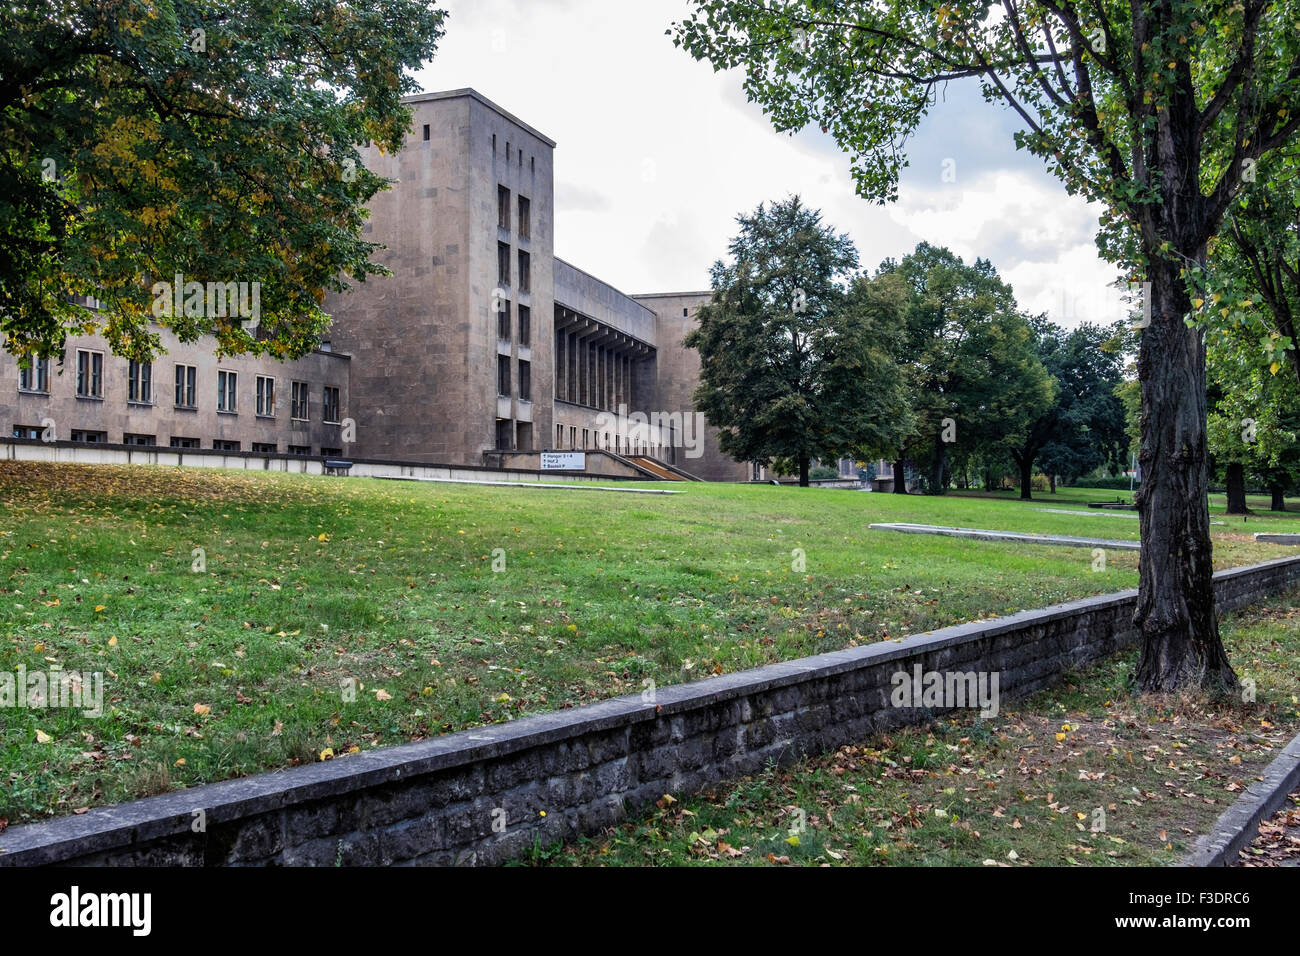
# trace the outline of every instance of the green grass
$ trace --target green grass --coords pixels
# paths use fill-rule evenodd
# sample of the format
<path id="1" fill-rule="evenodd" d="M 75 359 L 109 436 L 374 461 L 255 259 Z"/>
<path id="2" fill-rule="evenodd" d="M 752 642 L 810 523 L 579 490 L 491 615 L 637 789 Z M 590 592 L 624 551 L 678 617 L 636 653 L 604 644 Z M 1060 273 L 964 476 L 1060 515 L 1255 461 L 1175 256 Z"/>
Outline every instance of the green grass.
<path id="1" fill-rule="evenodd" d="M 987 721 L 968 716 L 908 729 L 716 787 L 702 795 L 666 795 L 644 818 L 572 845 L 538 847 L 525 862 L 537 865 L 734 865 L 841 865 L 1074 866 L 1167 865 L 1180 859 L 1300 727 L 1300 590 L 1269 604 L 1226 619 L 1223 636 L 1240 675 L 1256 681 L 1254 703 L 1132 697 L 1127 690 L 1136 654 L 1121 654 Z"/>
<path id="2" fill-rule="evenodd" d="M 243 472 L 0 463 L 0 669 L 103 671 L 107 714 L 91 719 L 74 710 L 0 710 L 0 760 L 9 779 L 0 792 L 0 816 L 15 822 L 424 737 L 640 690 L 647 679 L 664 685 L 1136 585 L 1136 554 L 1110 551 L 1104 572 L 1094 572 L 1089 549 L 1022 546 L 866 530 L 871 521 L 906 521 L 1133 539 L 1138 522 L 1086 511 L 1085 502 L 1117 494 L 1071 489 L 1022 503 L 1009 494 L 936 498 L 766 486 L 676 485 L 677 496 L 446 485 Z M 1250 541 L 1249 531 L 1300 526 L 1285 514 L 1214 527 L 1217 567 L 1292 553 Z M 357 681 L 356 701 L 343 700 L 344 680 Z M 194 549 L 204 549 L 205 567 L 194 571 Z M 1088 512 L 1062 516 L 1042 507 Z"/>

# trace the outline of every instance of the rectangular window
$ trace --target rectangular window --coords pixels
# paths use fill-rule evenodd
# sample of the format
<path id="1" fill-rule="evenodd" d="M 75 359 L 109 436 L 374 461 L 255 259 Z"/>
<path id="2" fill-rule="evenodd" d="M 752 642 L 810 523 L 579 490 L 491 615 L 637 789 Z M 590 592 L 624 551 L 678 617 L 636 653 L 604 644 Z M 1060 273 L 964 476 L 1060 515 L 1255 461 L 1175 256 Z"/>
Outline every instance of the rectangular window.
<path id="1" fill-rule="evenodd" d="M 259 454 L 275 454 L 277 451 L 277 445 L 274 443 L 267 443 L 253 442 L 251 448 L 252 452 Z"/>
<path id="2" fill-rule="evenodd" d="M 508 419 L 496 419 L 496 448 L 499 450 L 508 450 L 512 447 L 512 443 L 514 436 L 514 431 L 512 421 Z"/>
<path id="3" fill-rule="evenodd" d="M 86 443 L 107 443 L 107 433 L 102 431 L 77 430 L 73 430 L 71 436 L 73 442 Z"/>
<path id="4" fill-rule="evenodd" d="M 326 447 L 322 446 L 321 451 L 321 456 L 329 458 L 338 458 L 342 456 L 342 448 Z"/>
<path id="5" fill-rule="evenodd" d="M 576 426 L 570 426 L 569 431 L 569 448 L 576 448 Z"/>
<path id="6" fill-rule="evenodd" d="M 430 133 L 431 132 L 429 124 L 423 124 L 423 141 L 430 141 Z"/>
<path id="7" fill-rule="evenodd" d="M 294 420 L 309 420 L 309 383 L 294 381 L 292 385 L 292 406 L 291 415 Z"/>
<path id="8" fill-rule="evenodd" d="M 338 423 L 340 419 L 340 391 L 338 387 L 324 386 L 323 391 L 323 421 L 329 423 Z"/>
<path id="9" fill-rule="evenodd" d="M 236 452 L 240 450 L 240 442 L 227 440 L 213 440 L 213 448 L 216 450 Z"/>
<path id="10" fill-rule="evenodd" d="M 521 305 L 518 310 L 519 314 L 519 344 L 522 346 L 530 346 L 530 308 L 526 306 Z"/>
<path id="11" fill-rule="evenodd" d="M 521 238 L 526 239 L 530 238 L 530 200 L 522 195 L 518 197 L 518 233 Z"/>
<path id="12" fill-rule="evenodd" d="M 19 389 L 23 391 L 42 392 L 48 392 L 49 374 L 49 358 L 31 358 L 31 368 L 25 369 L 20 368 Z"/>
<path id="13" fill-rule="evenodd" d="M 256 376 L 256 414 L 265 417 L 273 417 L 275 413 L 274 396 L 274 378 L 266 376 Z"/>
<path id="14" fill-rule="evenodd" d="M 152 402 L 152 362 L 141 363 L 129 359 L 128 364 L 128 401 L 148 404 Z"/>
<path id="15" fill-rule="evenodd" d="M 237 373 L 228 371 L 218 371 L 218 387 L 217 408 L 219 412 L 236 412 Z"/>
<path id="16" fill-rule="evenodd" d="M 77 393 L 78 397 L 97 398 L 103 398 L 102 376 L 103 370 L 103 352 L 78 349 L 77 354 Z"/>
<path id="17" fill-rule="evenodd" d="M 526 401 L 531 401 L 531 363 L 521 359 L 518 364 L 519 370 L 519 399 Z"/>
<path id="18" fill-rule="evenodd" d="M 196 407 L 196 366 L 177 364 L 175 368 L 175 403 L 176 407 L 191 408 Z"/>
<path id="19" fill-rule="evenodd" d="M 502 287 L 509 287 L 510 283 L 510 247 L 508 243 L 504 243 L 498 242 L 498 284 Z"/>
<path id="20" fill-rule="evenodd" d="M 14 424 L 12 431 L 13 437 L 16 438 L 39 440 L 42 435 L 42 429 L 38 426 L 27 426 Z"/>
<path id="21" fill-rule="evenodd" d="M 156 435 L 151 435 L 131 433 L 125 433 L 123 437 L 123 444 L 130 445 L 153 446 L 157 445 Z"/>
<path id="22" fill-rule="evenodd" d="M 504 186 L 498 185 L 498 224 L 500 228 L 510 230 L 510 191 Z"/>
<path id="23" fill-rule="evenodd" d="M 530 292 L 530 254 L 522 250 L 518 251 L 519 283 L 519 290 L 522 292 Z"/>
<path id="24" fill-rule="evenodd" d="M 511 394 L 510 385 L 510 356 L 498 355 L 497 360 L 498 367 L 497 372 L 498 396 L 508 396 Z"/>
<path id="25" fill-rule="evenodd" d="M 190 448 L 195 449 L 199 448 L 199 440 L 195 438 L 172 436 L 169 441 L 169 447 L 176 448 Z"/>
<path id="26" fill-rule="evenodd" d="M 588 429 L 584 428 L 582 431 L 582 448 L 585 449 L 588 447 L 589 433 Z"/>
<path id="27" fill-rule="evenodd" d="M 509 341 L 511 337 L 511 317 L 510 315 L 511 303 L 505 300 L 500 300 L 501 309 L 498 313 L 498 339 L 504 341 Z"/>
<path id="28" fill-rule="evenodd" d="M 310 446 L 294 445 L 288 445 L 288 452 L 290 455 L 303 456 L 309 456 L 311 452 Z"/>

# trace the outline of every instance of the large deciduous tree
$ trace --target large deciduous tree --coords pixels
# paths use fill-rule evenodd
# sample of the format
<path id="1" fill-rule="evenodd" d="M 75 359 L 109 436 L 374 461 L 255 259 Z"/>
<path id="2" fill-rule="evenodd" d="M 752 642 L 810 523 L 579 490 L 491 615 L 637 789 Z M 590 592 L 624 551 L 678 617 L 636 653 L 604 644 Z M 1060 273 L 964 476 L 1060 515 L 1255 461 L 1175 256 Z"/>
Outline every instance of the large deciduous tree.
<path id="1" fill-rule="evenodd" d="M 719 431 L 720 450 L 740 461 L 789 461 L 797 469 L 801 485 L 807 485 L 812 458 L 860 457 L 893 441 L 896 430 L 907 426 L 910 418 L 890 344 L 899 341 L 903 292 L 887 281 L 878 284 L 857 278 L 858 255 L 850 239 L 822 223 L 820 212 L 805 208 L 796 196 L 736 217 L 741 229 L 729 246 L 730 261 L 717 261 L 711 269 L 713 299 L 698 311 L 698 326 L 687 335 L 685 344 L 701 353 L 701 381 L 695 395 L 696 405 Z"/>
<path id="2" fill-rule="evenodd" d="M 944 494 L 948 485 L 952 453 L 963 459 L 974 453 L 999 454 L 1020 441 L 1032 420 L 1051 402 L 1051 382 L 1036 355 L 1030 323 L 1017 311 L 1014 294 L 987 259 L 968 264 L 949 250 L 923 242 L 900 261 L 887 260 L 878 271 L 881 276 L 896 275 L 905 282 L 908 291 L 901 361 L 915 423 L 894 451 L 898 459 L 930 462 L 926 487 L 930 494 Z"/>
<path id="3" fill-rule="evenodd" d="M 67 334 L 103 332 L 117 353 L 143 360 L 158 352 L 161 342 L 153 318 L 187 342 L 214 331 L 221 351 L 298 357 L 316 345 L 330 318 L 319 309 L 326 292 L 383 271 L 369 260 L 377 245 L 362 239 L 366 203 L 385 182 L 362 167 L 358 147 L 370 141 L 389 151 L 400 147 L 411 118 L 400 97 L 417 89 L 409 71 L 432 57 L 446 14 L 421 0 L 374 0 L 354 5 L 327 0 L 262 0 L 238 5 L 207 0 L 30 0 L 0 8 L 0 327 L 6 349 L 23 357 L 60 354 Z M 187 306 L 182 315 L 164 315 L 154 283 L 172 283 L 178 273 L 186 283 L 259 283 L 257 334 L 237 314 L 221 316 Z M 72 297 L 93 297 L 105 304 L 102 312 L 86 308 Z"/>
<path id="4" fill-rule="evenodd" d="M 786 132 L 818 124 L 852 154 L 853 171 L 863 194 L 881 201 L 895 196 L 903 146 L 945 81 L 977 78 L 987 99 L 1009 104 L 1024 124 L 1016 143 L 1042 158 L 1069 190 L 1106 205 L 1099 245 L 1147 288 L 1150 322 L 1143 330 L 1138 359 L 1142 403 L 1140 588 L 1135 620 L 1143 639 L 1136 683 L 1146 691 L 1231 688 L 1237 681 L 1220 640 L 1214 604 L 1207 493 L 1205 354 L 1202 329 L 1186 322 L 1194 292 L 1188 281 L 1206 264 L 1206 248 L 1257 161 L 1292 141 L 1300 124 L 1300 41 L 1292 4 L 1252 0 L 1213 4 L 1190 0 L 801 0 L 772 4 L 749 0 L 696 0 L 693 12 L 671 30 L 675 42 L 718 69 L 743 68 L 745 92 Z"/>

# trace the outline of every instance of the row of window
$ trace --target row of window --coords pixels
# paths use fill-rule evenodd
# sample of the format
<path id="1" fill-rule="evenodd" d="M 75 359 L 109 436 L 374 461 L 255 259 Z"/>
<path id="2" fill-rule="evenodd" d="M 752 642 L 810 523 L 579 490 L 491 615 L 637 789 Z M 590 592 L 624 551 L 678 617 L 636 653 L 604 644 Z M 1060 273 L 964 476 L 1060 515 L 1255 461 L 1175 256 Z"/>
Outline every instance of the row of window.
<path id="1" fill-rule="evenodd" d="M 511 397 L 511 360 L 509 355 L 498 355 L 497 360 L 498 365 L 497 372 L 498 395 L 502 397 Z M 518 360 L 518 398 L 523 401 L 531 401 L 531 363 L 526 360 Z"/>
<path id="2" fill-rule="evenodd" d="M 511 247 L 509 243 L 498 241 L 498 284 L 505 289 L 511 286 Z M 523 250 L 518 250 L 518 290 L 522 293 L 530 293 L 531 259 L 530 254 Z"/>
<path id="3" fill-rule="evenodd" d="M 507 301 L 502 301 L 498 314 L 498 339 L 507 342 L 511 340 L 512 336 L 511 303 Z M 518 339 L 520 346 L 530 346 L 531 332 L 531 314 L 529 306 L 519 305 L 518 310 Z"/>
<path id="4" fill-rule="evenodd" d="M 510 191 L 505 185 L 498 185 L 498 222 L 499 228 L 509 231 L 511 227 L 511 196 Z M 531 219 L 530 202 L 527 197 L 519 195 L 517 204 L 518 208 L 518 236 L 522 239 L 530 239 Z"/>
<path id="5" fill-rule="evenodd" d="M 506 162 L 510 161 L 512 155 L 512 151 L 510 141 L 505 141 L 505 154 Z M 497 151 L 497 137 L 495 133 L 491 135 L 491 146 L 494 156 Z M 523 155 L 521 147 L 517 152 L 518 166 L 522 168 Z M 535 156 L 530 156 L 530 173 L 535 173 Z M 424 139 L 427 141 L 430 137 L 430 129 L 427 124 L 424 128 Z"/>
<path id="6" fill-rule="evenodd" d="M 78 443 L 105 444 L 109 441 L 107 431 L 75 429 L 71 431 L 71 440 Z M 124 433 L 122 444 L 149 447 L 160 447 L 156 434 Z M 43 429 L 38 426 L 15 424 L 12 429 L 13 437 L 36 440 L 42 439 Z M 200 439 L 191 437 L 170 436 L 167 447 L 181 449 L 198 449 L 202 447 Z M 210 447 L 215 450 L 237 452 L 241 451 L 241 442 L 232 440 L 212 439 Z M 278 446 L 274 443 L 252 442 L 249 450 L 255 454 L 278 454 Z M 311 446 L 288 444 L 287 455 L 311 456 Z M 342 456 L 342 449 L 322 446 L 319 453 L 323 456 Z"/>
<path id="7" fill-rule="evenodd" d="M 76 393 L 79 398 L 104 399 L 104 352 L 79 348 L 76 352 Z M 156 404 L 152 362 L 128 361 L 128 401 L 135 404 Z M 177 363 L 174 367 L 174 405 L 179 408 L 194 409 L 198 408 L 197 366 Z M 238 413 L 238 381 L 240 373 L 220 369 L 217 374 L 217 411 L 225 413 Z M 50 359 L 33 359 L 30 369 L 20 369 L 19 389 L 27 392 L 49 393 Z M 272 376 L 255 375 L 255 414 L 261 417 L 274 417 L 276 413 L 276 381 Z M 310 421 L 310 384 L 294 380 L 291 384 L 291 419 Z M 340 388 L 331 386 L 322 386 L 322 420 L 327 423 L 340 423 Z"/>

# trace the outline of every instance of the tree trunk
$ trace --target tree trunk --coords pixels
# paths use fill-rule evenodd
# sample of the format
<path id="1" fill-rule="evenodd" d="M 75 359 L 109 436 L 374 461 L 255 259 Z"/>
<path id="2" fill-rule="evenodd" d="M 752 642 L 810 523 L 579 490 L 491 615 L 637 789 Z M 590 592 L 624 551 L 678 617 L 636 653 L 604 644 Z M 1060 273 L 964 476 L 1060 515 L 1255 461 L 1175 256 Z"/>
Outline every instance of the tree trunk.
<path id="1" fill-rule="evenodd" d="M 1051 494 L 1055 495 L 1057 491 L 1057 477 L 1054 472 L 1049 475 L 1050 491 Z"/>
<path id="2" fill-rule="evenodd" d="M 1183 322 L 1192 307 L 1177 264 L 1152 254 L 1149 267 L 1150 324 L 1141 331 L 1138 368 L 1142 399 L 1140 457 L 1143 482 L 1137 494 L 1141 537 L 1139 594 L 1134 620 L 1142 641 L 1136 682 L 1141 691 L 1161 693 L 1200 687 L 1220 693 L 1238 684 L 1220 639 L 1215 609 L 1208 503 L 1205 348 L 1202 334 Z M 1197 261 L 1203 261 L 1203 250 L 1198 250 Z M 1193 176 L 1189 189 L 1198 188 Z"/>
<path id="3" fill-rule="evenodd" d="M 937 441 L 931 463 L 930 486 L 929 491 L 930 495 L 942 495 L 946 493 L 947 442 Z"/>
<path id="4" fill-rule="evenodd" d="M 1244 468 L 1243 464 L 1238 462 L 1228 463 L 1226 470 L 1226 495 L 1227 499 L 1226 514 L 1243 515 L 1248 512 L 1245 487 Z"/>
<path id="5" fill-rule="evenodd" d="M 809 487 L 810 458 L 801 456 L 798 460 L 799 472 L 799 487 Z"/>
<path id="6" fill-rule="evenodd" d="M 1020 499 L 1025 500 L 1032 500 L 1032 470 L 1033 460 L 1029 455 L 1017 456 L 1020 473 Z"/>
<path id="7" fill-rule="evenodd" d="M 900 458 L 893 462 L 893 473 L 894 477 L 893 482 L 892 492 L 896 494 L 907 494 L 905 476 L 904 459 Z"/>
<path id="8" fill-rule="evenodd" d="M 1282 512 L 1286 511 L 1284 487 L 1278 484 L 1271 484 L 1270 489 L 1271 501 L 1270 510 L 1277 512 Z"/>

